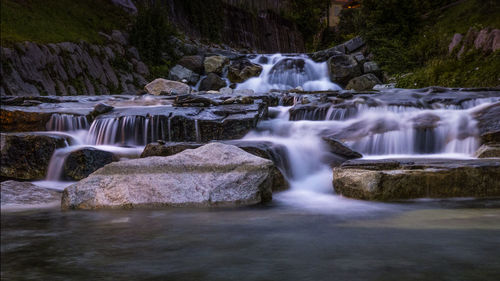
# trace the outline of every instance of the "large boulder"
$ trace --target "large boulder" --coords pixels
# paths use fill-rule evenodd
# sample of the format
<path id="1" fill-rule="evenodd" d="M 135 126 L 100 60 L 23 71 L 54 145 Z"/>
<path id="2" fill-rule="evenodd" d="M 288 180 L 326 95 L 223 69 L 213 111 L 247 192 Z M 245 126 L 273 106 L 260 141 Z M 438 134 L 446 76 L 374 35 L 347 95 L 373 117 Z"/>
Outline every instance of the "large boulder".
<path id="1" fill-rule="evenodd" d="M 176 65 L 170 70 L 168 79 L 176 81 L 181 81 L 185 80 L 188 84 L 192 85 L 196 85 L 200 78 L 200 76 L 196 73 L 191 70 L 184 67 L 180 65 Z"/>
<path id="2" fill-rule="evenodd" d="M 33 208 L 52 207 L 60 206 L 61 198 L 61 192 L 40 187 L 28 182 L 19 182 L 10 180 L 1 182 L 0 186 L 1 194 L 1 211 Z"/>
<path id="3" fill-rule="evenodd" d="M 211 206 L 229 206 L 250 205 L 269 201 L 272 197 L 272 177 L 273 165 L 271 161 L 250 154 L 234 146 L 217 143 L 211 143 L 196 149 L 190 149 L 169 157 L 152 157 L 116 162 L 109 164 L 98 170 L 85 179 L 65 189 L 63 193 L 62 204 L 63 209 L 133 208 L 138 207 L 186 206 L 202 207 Z"/>
<path id="4" fill-rule="evenodd" d="M 259 76 L 262 71 L 262 66 L 255 64 L 251 62 L 247 59 L 237 60 L 232 62 L 228 69 L 228 73 L 227 78 L 233 83 L 240 83 L 245 81 L 252 77 Z"/>
<path id="5" fill-rule="evenodd" d="M 64 179 L 72 181 L 77 181 L 85 178 L 93 172 L 102 167 L 114 161 L 115 160 L 114 155 L 110 152 L 100 150 L 90 147 L 77 150 L 70 153 L 66 159 L 63 166 L 63 174 Z"/>
<path id="6" fill-rule="evenodd" d="M 399 159 L 397 160 L 351 160 L 345 163 L 340 167 L 333 169 L 333 183 L 335 191 L 344 196 L 360 199 L 371 200 L 392 200 L 418 198 L 472 197 L 500 197 L 500 182 L 498 178 L 500 171 L 500 159 L 459 160 L 441 159 Z"/>
<path id="7" fill-rule="evenodd" d="M 372 90 L 375 85 L 380 84 L 381 84 L 381 82 L 374 74 L 370 73 L 369 74 L 365 74 L 361 76 L 351 79 L 348 83 L 346 87 L 347 90 L 363 91 Z"/>
<path id="8" fill-rule="evenodd" d="M 44 179 L 46 174 L 51 157 L 56 149 L 67 146 L 69 139 L 65 136 L 56 134 L 44 133 L 1 133 L 1 162 L 0 175 L 2 178 L 30 180 Z"/>
<path id="9" fill-rule="evenodd" d="M 288 183 L 284 175 L 285 174 L 289 173 L 287 150 L 285 146 L 266 141 L 231 140 L 226 141 L 219 141 L 217 142 L 236 146 L 253 155 L 273 161 L 275 167 L 273 170 L 273 182 L 272 187 L 273 191 L 285 190 L 289 187 Z M 141 158 L 156 156 L 169 156 L 174 155 L 188 149 L 194 149 L 204 145 L 203 143 L 183 142 L 168 142 L 166 143 L 151 143 L 147 145 L 141 155 Z"/>
<path id="10" fill-rule="evenodd" d="M 226 87 L 226 81 L 223 79 L 218 75 L 214 73 L 209 73 L 201 82 L 199 86 L 199 90 L 202 91 L 206 91 L 213 90 L 217 91 L 222 88 Z"/>
<path id="11" fill-rule="evenodd" d="M 190 86 L 181 82 L 169 80 L 161 78 L 158 78 L 151 82 L 145 86 L 145 90 L 150 94 L 155 95 L 175 95 L 190 94 L 191 90 Z"/>
<path id="12" fill-rule="evenodd" d="M 334 82 L 344 86 L 352 79 L 361 75 L 362 74 L 360 66 L 356 60 L 351 56 L 339 53 L 334 55 L 329 58 L 327 63 L 331 80 Z"/>
<path id="13" fill-rule="evenodd" d="M 186 56 L 181 58 L 178 62 L 178 64 L 200 75 L 204 73 L 204 61 L 203 56 L 195 55 L 193 56 Z"/>
<path id="14" fill-rule="evenodd" d="M 229 63 L 229 59 L 227 57 L 223 56 L 209 56 L 211 57 L 206 57 L 204 61 L 204 68 L 206 73 L 211 73 L 222 74 L 224 67 Z"/>

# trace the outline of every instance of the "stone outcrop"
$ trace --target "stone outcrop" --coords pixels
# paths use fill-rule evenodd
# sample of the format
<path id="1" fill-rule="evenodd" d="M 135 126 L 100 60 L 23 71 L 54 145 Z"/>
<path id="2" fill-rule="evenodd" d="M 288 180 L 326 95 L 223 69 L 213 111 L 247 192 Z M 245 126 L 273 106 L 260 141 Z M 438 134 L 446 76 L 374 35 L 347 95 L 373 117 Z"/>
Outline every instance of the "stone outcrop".
<path id="1" fill-rule="evenodd" d="M 1 207 L 2 211 L 10 210 L 29 209 L 34 208 L 53 207 L 60 206 L 61 198 L 61 192 L 56 191 L 36 186 L 34 184 L 27 182 L 19 182 L 10 180 L 8 181 L 4 181 L 0 183 L 1 197 Z"/>
<path id="2" fill-rule="evenodd" d="M 273 165 L 271 161 L 252 155 L 234 146 L 217 143 L 212 143 L 193 150 L 187 150 L 170 157 L 152 157 L 116 162 L 108 165 L 95 172 L 85 179 L 65 189 L 63 193 L 62 204 L 63 209 L 135 208 L 140 207 L 190 206 L 198 207 L 217 206 L 236 206 L 257 204 L 271 200 L 272 195 L 271 186 L 271 174 Z"/>
<path id="3" fill-rule="evenodd" d="M 76 181 L 80 180 L 87 177 L 93 172 L 106 165 L 116 160 L 114 156 L 111 152 L 104 151 L 89 147 L 71 152 L 66 159 L 63 166 L 63 176 L 65 180 Z"/>
<path id="4" fill-rule="evenodd" d="M 66 42 L 51 44 L 39 44 L 31 42 L 18 43 L 12 48 L 6 48 L 2 47 L 1 54 L 2 65 L 0 71 L 2 73 L 0 95 L 28 96 L 49 95 L 92 95 L 115 94 L 126 92 L 135 92 L 146 84 L 146 78 L 149 74 L 148 67 L 141 61 L 136 48 L 128 46 L 127 36 L 118 31 L 114 31 L 110 36 L 106 35 L 109 41 L 106 45 L 95 45 L 84 42 L 74 43 Z"/>
<path id="5" fill-rule="evenodd" d="M 488 27 L 478 30 L 472 26 L 465 35 L 457 33 L 453 35 L 452 39 L 448 47 L 449 54 L 456 54 L 457 58 L 461 58 L 463 54 L 471 50 L 478 50 L 484 53 L 488 54 L 496 51 L 500 49 L 500 29 L 495 29 Z M 457 50 L 457 52 L 453 52 Z"/>
<path id="6" fill-rule="evenodd" d="M 34 112 L 15 110 L 3 109 L 3 107 L 0 111 L 0 131 L 5 132 L 17 132 L 40 131 L 45 131 L 47 122 L 51 119 L 52 113 L 44 112 Z"/>
<path id="7" fill-rule="evenodd" d="M 351 160 L 345 163 L 340 167 L 333 169 L 333 184 L 336 192 L 344 196 L 360 199 L 385 201 L 402 199 L 423 198 L 470 197 L 475 197 L 479 198 L 500 196 L 500 182 L 498 178 L 500 171 L 500 159 L 459 160 L 435 159 L 398 159 L 396 160 Z"/>
<path id="8" fill-rule="evenodd" d="M 36 180 L 43 179 L 46 174 L 51 157 L 57 148 L 65 147 L 69 141 L 65 136 L 47 133 L 1 133 L 1 163 L 0 174 L 1 178 L 28 180 Z"/>
<path id="9" fill-rule="evenodd" d="M 181 82 L 169 80 L 161 78 L 158 78 L 147 84 L 144 88 L 149 94 L 156 95 L 178 95 L 189 94 L 191 91 L 191 87 Z"/>

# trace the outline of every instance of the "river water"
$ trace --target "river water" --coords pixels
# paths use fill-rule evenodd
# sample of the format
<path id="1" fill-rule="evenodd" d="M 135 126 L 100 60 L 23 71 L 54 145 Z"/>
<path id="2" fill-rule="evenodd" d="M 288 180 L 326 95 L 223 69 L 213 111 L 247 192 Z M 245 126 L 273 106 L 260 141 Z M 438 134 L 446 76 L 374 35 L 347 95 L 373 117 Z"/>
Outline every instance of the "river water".
<path id="1" fill-rule="evenodd" d="M 500 201 L 471 199 L 420 200 L 386 203 L 368 202 L 344 198 L 335 194 L 332 185 L 332 174 L 328 160 L 332 156 L 322 138 L 326 135 L 333 135 L 368 158 L 422 157 L 431 158 L 471 158 L 479 145 L 476 121 L 472 117 L 477 110 L 500 100 L 500 93 L 464 100 L 457 103 L 435 102 L 423 108 L 413 104 L 420 92 L 406 92 L 395 89 L 368 96 L 360 96 L 343 103 L 297 111 L 303 102 L 296 96 L 294 107 L 282 106 L 270 108 L 272 119 L 261 121 L 256 129 L 245 136 L 244 140 L 269 141 L 285 146 L 288 152 L 287 170 L 281 167 L 291 185 L 290 190 L 273 194 L 273 202 L 265 205 L 233 209 L 187 209 L 96 211 L 76 211 L 62 212 L 56 207 L 22 211 L 2 210 L 2 240 L 1 251 L 2 279 L 9 280 L 282 280 L 497 280 L 500 272 Z M 95 120 L 91 125 L 84 118 L 67 114 L 55 114 L 47 125 L 47 129 L 71 136 L 71 146 L 57 150 L 51 161 L 46 181 L 36 182 L 40 186 L 61 190 L 71 183 L 61 181 L 61 172 L 65 157 L 72 151 L 85 147 L 92 147 L 113 152 L 123 158 L 138 157 L 146 143 L 159 139 L 171 140 L 170 120 L 161 120 L 153 115 L 145 118 L 134 115 Z M 252 57 L 252 61 L 263 66 L 263 74 L 238 85 L 238 89 L 253 89 L 259 92 L 300 87 L 306 90 L 338 90 L 338 86 L 328 80 L 326 63 L 315 63 L 303 56 L 285 56 L 278 54 Z M 169 107 L 153 97 L 134 98 L 122 97 L 122 104 L 115 104 L 115 108 L 124 109 L 137 107 L 157 112 Z M 77 106 L 84 106 L 91 97 L 82 97 Z M 195 121 L 196 139 L 202 138 Z"/>

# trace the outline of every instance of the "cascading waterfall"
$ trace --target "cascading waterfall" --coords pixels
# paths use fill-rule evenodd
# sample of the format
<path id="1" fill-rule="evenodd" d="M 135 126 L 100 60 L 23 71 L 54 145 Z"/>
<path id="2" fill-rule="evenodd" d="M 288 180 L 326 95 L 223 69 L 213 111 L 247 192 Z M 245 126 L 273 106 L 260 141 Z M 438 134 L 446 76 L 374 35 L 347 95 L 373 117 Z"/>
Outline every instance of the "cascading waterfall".
<path id="1" fill-rule="evenodd" d="M 61 114 L 57 113 L 52 115 L 48 122 L 47 121 L 46 127 L 48 131 L 67 131 L 84 130 L 88 129 L 89 125 L 88 121 L 86 116 L 66 114 Z"/>
<path id="2" fill-rule="evenodd" d="M 251 89 L 257 92 L 267 92 L 272 89 L 289 90 L 300 86 L 305 90 L 309 91 L 332 90 L 341 90 L 339 86 L 331 81 L 328 75 L 328 68 L 326 62 L 318 63 L 312 60 L 305 55 L 289 55 L 276 54 L 272 55 L 259 55 L 250 59 L 251 62 L 261 65 L 263 69 L 260 75 L 237 85 L 237 89 Z"/>

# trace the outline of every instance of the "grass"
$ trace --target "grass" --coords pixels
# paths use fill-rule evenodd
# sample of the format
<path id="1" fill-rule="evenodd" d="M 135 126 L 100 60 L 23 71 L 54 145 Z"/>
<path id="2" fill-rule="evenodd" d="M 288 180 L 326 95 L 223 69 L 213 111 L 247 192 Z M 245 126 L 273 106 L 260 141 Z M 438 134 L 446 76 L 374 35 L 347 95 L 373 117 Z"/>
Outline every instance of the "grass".
<path id="1" fill-rule="evenodd" d="M 105 40 L 98 33 L 99 31 L 108 32 L 114 29 L 123 29 L 130 20 L 128 15 L 123 11 L 112 4 L 111 1 L 99 0 L 0 0 L 1 38 L 1 42 L 2 46 L 8 46 L 15 42 L 30 41 L 39 43 L 76 42 L 82 40 L 92 43 L 101 43 Z"/>
<path id="2" fill-rule="evenodd" d="M 483 87 L 500 85 L 500 56 L 499 51 L 491 54 L 485 54 L 475 50 L 470 50 L 458 60 L 455 51 L 453 55 L 448 55 L 448 47 L 454 34 L 459 33 L 465 35 L 471 27 L 479 30 L 486 27 L 500 28 L 500 5 L 498 1 L 486 0 L 468 0 L 442 11 L 438 11 L 429 14 L 424 26 L 419 34 L 413 38 L 408 51 L 415 66 L 408 75 L 397 75 L 397 86 L 411 88 L 437 85 L 451 87 Z"/>

